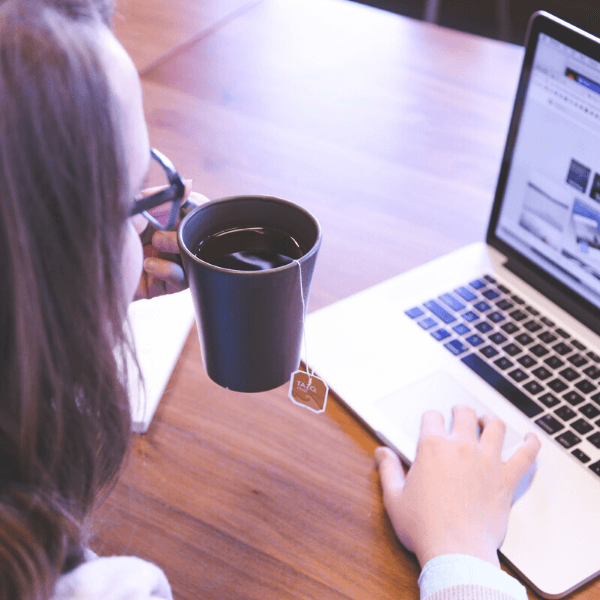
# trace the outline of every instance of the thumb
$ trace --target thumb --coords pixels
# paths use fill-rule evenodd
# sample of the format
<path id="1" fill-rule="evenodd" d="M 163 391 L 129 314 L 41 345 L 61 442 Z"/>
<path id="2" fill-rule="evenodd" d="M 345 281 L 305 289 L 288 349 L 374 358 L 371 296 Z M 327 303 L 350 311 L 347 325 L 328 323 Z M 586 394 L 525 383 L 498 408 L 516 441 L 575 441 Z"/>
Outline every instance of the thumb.
<path id="1" fill-rule="evenodd" d="M 399 458 L 392 450 L 386 447 L 378 447 L 375 451 L 375 459 L 380 475 L 384 497 L 384 503 L 401 494 L 404 487 L 405 479 L 405 474 Z"/>

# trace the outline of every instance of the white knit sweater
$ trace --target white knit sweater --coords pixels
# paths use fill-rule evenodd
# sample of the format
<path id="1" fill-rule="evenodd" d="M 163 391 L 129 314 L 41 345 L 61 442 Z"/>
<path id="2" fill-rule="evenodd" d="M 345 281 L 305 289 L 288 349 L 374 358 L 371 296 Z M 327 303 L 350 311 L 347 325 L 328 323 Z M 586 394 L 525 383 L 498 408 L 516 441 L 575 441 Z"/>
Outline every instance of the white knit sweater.
<path id="1" fill-rule="evenodd" d="M 136 557 L 95 557 L 92 552 L 92 558 L 58 580 L 53 600 L 172 600 L 171 590 L 165 575 L 157 566 Z M 422 600 L 527 600 L 526 589 L 506 573 L 483 560 L 463 555 L 447 555 L 434 558 L 425 565 L 419 579 Z"/>

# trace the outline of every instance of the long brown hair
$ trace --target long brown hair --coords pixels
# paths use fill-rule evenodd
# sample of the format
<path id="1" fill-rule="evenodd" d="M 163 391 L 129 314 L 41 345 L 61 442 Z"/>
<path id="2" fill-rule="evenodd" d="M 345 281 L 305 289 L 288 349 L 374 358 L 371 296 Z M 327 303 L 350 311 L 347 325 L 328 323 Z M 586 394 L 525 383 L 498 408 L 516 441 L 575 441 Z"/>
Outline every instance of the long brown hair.
<path id="1" fill-rule="evenodd" d="M 0 599 L 50 598 L 57 577 L 82 561 L 83 522 L 98 494 L 114 480 L 126 451 L 130 429 L 129 405 L 120 367 L 126 346 L 123 325 L 126 310 L 121 275 L 121 255 L 129 191 L 124 148 L 117 105 L 96 52 L 94 29 L 110 18 L 108 5 L 100 0 L 0 0 L 0 595 Z"/>

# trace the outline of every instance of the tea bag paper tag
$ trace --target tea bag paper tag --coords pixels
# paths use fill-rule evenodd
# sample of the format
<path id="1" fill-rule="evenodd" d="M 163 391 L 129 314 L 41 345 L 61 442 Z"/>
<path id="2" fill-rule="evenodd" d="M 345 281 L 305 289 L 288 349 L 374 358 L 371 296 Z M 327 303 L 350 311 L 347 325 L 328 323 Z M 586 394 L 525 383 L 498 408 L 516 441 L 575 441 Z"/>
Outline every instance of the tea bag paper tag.
<path id="1" fill-rule="evenodd" d="M 292 402 L 296 404 L 304 407 L 316 413 L 322 413 L 325 411 L 329 389 L 327 384 L 319 378 L 306 372 L 298 370 L 292 373 L 288 395 Z"/>

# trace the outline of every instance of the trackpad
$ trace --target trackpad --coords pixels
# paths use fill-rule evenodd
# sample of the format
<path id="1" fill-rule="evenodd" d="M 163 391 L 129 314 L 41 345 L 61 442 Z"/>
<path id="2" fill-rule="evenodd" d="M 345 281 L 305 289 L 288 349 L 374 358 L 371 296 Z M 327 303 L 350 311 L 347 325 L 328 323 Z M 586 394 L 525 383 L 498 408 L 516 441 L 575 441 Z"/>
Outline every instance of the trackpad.
<path id="1" fill-rule="evenodd" d="M 458 382 L 442 370 L 435 373 L 375 402 L 378 409 L 388 418 L 392 420 L 404 435 L 408 447 L 397 448 L 412 464 L 416 454 L 416 448 L 420 430 L 422 414 L 427 410 L 433 409 L 442 413 L 446 426 L 446 432 L 450 432 L 452 424 L 452 407 L 456 405 L 466 405 L 472 407 L 480 418 L 484 414 L 494 415 L 494 413 Z M 503 446 L 502 458 L 505 462 L 522 442 L 522 437 L 508 424 Z"/>

